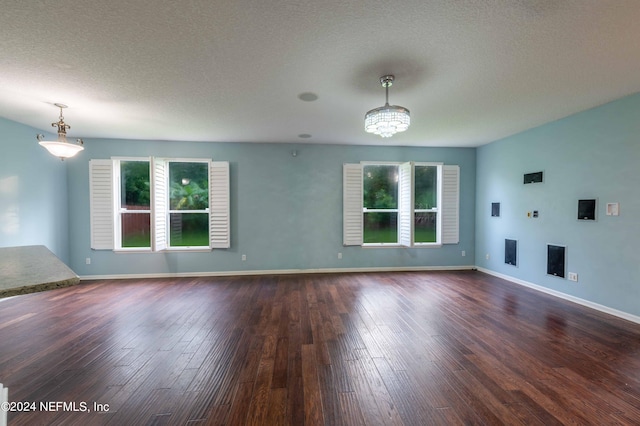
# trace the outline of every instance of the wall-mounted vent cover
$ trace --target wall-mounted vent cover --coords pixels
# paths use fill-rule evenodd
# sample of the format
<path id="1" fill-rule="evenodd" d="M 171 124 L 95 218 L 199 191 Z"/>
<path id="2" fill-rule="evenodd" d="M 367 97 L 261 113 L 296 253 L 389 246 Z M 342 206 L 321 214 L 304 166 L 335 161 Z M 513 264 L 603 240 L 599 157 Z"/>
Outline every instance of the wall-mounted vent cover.
<path id="1" fill-rule="evenodd" d="M 544 172 L 541 171 L 537 172 L 524 174 L 524 184 L 537 183 L 542 183 L 543 181 L 543 173 Z"/>
<path id="2" fill-rule="evenodd" d="M 584 199 L 578 201 L 578 220 L 596 220 L 596 199 Z"/>
<path id="3" fill-rule="evenodd" d="M 495 202 L 491 204 L 491 216 L 494 217 L 500 217 L 500 204 L 499 202 Z"/>
<path id="4" fill-rule="evenodd" d="M 565 254 L 566 248 L 562 246 L 547 244 L 547 274 L 558 277 L 563 278 L 565 277 Z"/>
<path id="5" fill-rule="evenodd" d="M 505 239 L 505 263 L 513 266 L 517 266 L 517 240 L 509 239 Z"/>

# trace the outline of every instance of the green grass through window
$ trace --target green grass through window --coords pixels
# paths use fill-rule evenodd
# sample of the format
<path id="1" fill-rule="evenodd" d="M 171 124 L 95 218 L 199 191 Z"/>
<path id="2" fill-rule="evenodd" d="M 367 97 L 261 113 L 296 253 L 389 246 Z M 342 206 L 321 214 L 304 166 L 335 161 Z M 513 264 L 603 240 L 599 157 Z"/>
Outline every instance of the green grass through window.
<path id="1" fill-rule="evenodd" d="M 122 247 L 127 248 L 150 248 L 150 236 L 148 233 L 144 233 L 140 232 L 141 233 L 130 233 L 126 235 L 123 235 L 122 240 Z"/>
<path id="2" fill-rule="evenodd" d="M 183 229 L 181 235 L 171 232 L 170 242 L 171 246 L 178 247 L 209 247 L 209 237 L 208 230 L 201 231 L 197 230 L 187 231 Z"/>
<path id="3" fill-rule="evenodd" d="M 364 236 L 364 243 L 398 243 L 397 232 L 395 228 L 383 228 L 379 229 L 369 230 L 365 229 Z M 415 234 L 415 243 L 432 243 L 436 241 L 435 230 L 421 229 L 416 229 Z"/>
<path id="4" fill-rule="evenodd" d="M 171 238 L 171 246 L 178 247 L 209 247 L 209 237 L 208 232 L 196 231 L 183 231 L 181 236 L 172 233 Z M 150 248 L 150 237 L 148 234 L 139 233 L 123 236 L 122 247 L 127 248 Z"/>

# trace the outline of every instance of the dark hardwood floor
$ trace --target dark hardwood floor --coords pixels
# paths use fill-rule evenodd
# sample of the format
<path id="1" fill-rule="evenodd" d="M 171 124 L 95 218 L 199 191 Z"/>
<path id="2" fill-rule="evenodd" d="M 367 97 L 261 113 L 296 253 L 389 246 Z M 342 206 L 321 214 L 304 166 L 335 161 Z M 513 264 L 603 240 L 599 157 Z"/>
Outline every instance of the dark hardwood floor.
<path id="1" fill-rule="evenodd" d="M 36 403 L 35 412 L 8 412 L 9 425 L 66 424 L 97 425 L 196 424 L 251 425 L 334 425 L 540 424 L 640 424 L 640 326 L 477 272 L 454 272 L 299 275 L 219 278 L 119 280 L 86 282 L 73 287 L 20 296 L 0 302 L 0 382 L 9 388 L 9 401 Z"/>

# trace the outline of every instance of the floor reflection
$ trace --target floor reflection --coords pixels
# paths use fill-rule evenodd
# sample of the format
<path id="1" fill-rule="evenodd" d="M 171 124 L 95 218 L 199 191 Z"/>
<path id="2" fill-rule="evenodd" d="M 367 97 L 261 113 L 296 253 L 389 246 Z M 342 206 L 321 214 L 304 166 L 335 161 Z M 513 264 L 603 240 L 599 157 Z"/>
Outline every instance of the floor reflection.
<path id="1" fill-rule="evenodd" d="M 503 300 L 503 310 L 509 315 L 513 316 L 517 315 L 518 307 L 518 300 L 516 296 L 510 294 L 506 296 Z"/>
<path id="2" fill-rule="evenodd" d="M 556 337 L 564 337 L 566 333 L 566 319 L 562 316 L 555 313 L 548 313 L 545 318 L 546 318 L 545 326 L 547 331 Z"/>

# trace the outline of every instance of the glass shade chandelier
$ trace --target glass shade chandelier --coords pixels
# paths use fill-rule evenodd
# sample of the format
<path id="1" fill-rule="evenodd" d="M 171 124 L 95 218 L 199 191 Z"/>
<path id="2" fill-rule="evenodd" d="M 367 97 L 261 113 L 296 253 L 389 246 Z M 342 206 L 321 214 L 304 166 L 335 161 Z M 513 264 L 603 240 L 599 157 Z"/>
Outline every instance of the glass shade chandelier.
<path id="1" fill-rule="evenodd" d="M 390 137 L 396 133 L 406 131 L 410 124 L 410 114 L 409 110 L 401 106 L 389 105 L 388 98 L 388 91 L 394 80 L 394 75 L 385 75 L 380 78 L 380 82 L 385 89 L 386 93 L 386 101 L 384 106 L 373 109 L 367 112 L 365 116 L 365 130 L 370 133 L 373 133 L 382 137 Z"/>
<path id="2" fill-rule="evenodd" d="M 56 141 L 48 141 L 44 140 L 44 135 L 40 134 L 36 135 L 40 145 L 47 149 L 51 154 L 63 160 L 75 156 L 76 154 L 84 149 L 82 139 L 77 139 L 75 143 L 68 142 L 66 136 L 66 130 L 71 127 L 64 122 L 63 109 L 68 107 L 66 105 L 55 103 L 55 106 L 60 109 L 59 121 L 52 123 L 52 127 L 58 127 L 58 137 Z"/>

